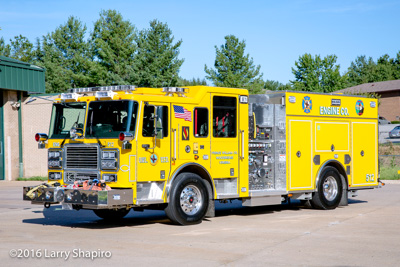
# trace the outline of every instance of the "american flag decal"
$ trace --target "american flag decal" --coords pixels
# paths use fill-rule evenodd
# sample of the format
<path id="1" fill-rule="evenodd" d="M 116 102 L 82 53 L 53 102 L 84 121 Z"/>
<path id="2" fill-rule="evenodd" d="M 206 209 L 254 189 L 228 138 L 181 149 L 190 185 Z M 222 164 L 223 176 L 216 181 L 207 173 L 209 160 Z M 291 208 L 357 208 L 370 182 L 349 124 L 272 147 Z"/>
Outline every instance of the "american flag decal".
<path id="1" fill-rule="evenodd" d="M 174 110 L 175 118 L 180 118 L 185 120 L 186 121 L 192 121 L 191 116 L 191 111 L 189 111 L 183 107 L 182 106 L 178 106 L 174 105 Z"/>

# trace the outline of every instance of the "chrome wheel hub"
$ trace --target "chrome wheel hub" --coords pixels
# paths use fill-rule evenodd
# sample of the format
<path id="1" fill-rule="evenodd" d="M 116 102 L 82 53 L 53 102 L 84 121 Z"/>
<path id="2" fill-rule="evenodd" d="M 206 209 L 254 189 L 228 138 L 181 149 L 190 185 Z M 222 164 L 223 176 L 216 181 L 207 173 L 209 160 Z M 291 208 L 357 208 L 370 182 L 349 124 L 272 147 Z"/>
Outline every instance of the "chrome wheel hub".
<path id="1" fill-rule="evenodd" d="M 203 201 L 202 196 L 200 191 L 196 186 L 192 185 L 187 185 L 182 191 L 180 195 L 180 205 L 183 211 L 188 215 L 193 215 L 197 213 L 201 208 L 203 204 Z"/>
<path id="2" fill-rule="evenodd" d="M 338 193 L 338 186 L 337 182 L 335 178 L 331 176 L 329 176 L 324 180 L 323 187 L 323 191 L 325 198 L 329 201 L 333 201 L 336 197 Z"/>

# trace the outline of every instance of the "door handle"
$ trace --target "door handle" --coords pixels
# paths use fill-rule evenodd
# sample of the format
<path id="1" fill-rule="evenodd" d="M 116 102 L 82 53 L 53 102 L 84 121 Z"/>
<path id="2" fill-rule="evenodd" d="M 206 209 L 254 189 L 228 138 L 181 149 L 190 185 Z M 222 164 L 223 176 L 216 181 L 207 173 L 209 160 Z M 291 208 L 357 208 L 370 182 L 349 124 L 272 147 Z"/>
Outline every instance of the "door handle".
<path id="1" fill-rule="evenodd" d="M 176 149 L 177 151 L 176 146 L 176 129 L 172 129 L 173 135 L 173 150 L 174 148 L 173 159 L 172 157 L 173 161 L 176 161 Z"/>
<path id="2" fill-rule="evenodd" d="M 244 158 L 244 130 L 240 130 L 241 136 L 241 147 L 242 145 L 241 151 L 241 155 L 240 159 L 243 160 Z"/>

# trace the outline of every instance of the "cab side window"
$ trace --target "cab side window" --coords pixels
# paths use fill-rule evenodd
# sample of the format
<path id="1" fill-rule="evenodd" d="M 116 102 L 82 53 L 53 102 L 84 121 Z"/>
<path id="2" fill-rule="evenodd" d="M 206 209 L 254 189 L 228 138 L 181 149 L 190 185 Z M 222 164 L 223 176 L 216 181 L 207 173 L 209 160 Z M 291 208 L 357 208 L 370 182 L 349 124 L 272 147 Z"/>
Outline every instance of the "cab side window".
<path id="1" fill-rule="evenodd" d="M 236 137 L 236 123 L 237 101 L 235 97 L 213 96 L 213 137 Z"/>
<path id="2" fill-rule="evenodd" d="M 208 109 L 206 108 L 195 108 L 194 111 L 194 136 L 197 137 L 207 137 L 208 135 Z"/>
<path id="3" fill-rule="evenodd" d="M 153 137 L 156 133 L 155 124 L 158 129 L 162 128 L 164 138 L 168 136 L 168 107 L 166 106 L 158 106 L 157 111 L 157 117 L 156 119 L 155 111 L 155 107 L 151 105 L 146 105 L 144 106 L 143 117 L 143 124 L 142 133 L 143 137 Z"/>

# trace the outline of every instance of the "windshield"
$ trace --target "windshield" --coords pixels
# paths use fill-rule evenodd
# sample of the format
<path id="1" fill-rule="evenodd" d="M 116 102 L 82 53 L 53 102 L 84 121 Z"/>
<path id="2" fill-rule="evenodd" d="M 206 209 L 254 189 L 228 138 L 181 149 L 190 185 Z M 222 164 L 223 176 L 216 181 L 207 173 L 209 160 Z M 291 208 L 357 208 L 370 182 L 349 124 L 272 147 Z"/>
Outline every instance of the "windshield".
<path id="1" fill-rule="evenodd" d="M 83 129 L 85 117 L 86 107 L 86 103 L 82 102 L 78 102 L 76 103 L 63 103 L 53 104 L 52 111 L 50 126 L 49 134 L 49 138 L 58 138 L 60 139 L 69 138 L 70 128 L 74 127 Z"/>
<path id="2" fill-rule="evenodd" d="M 100 101 L 92 102 L 89 104 L 86 128 L 86 137 L 105 138 L 103 137 L 112 138 L 118 138 L 120 132 L 129 132 L 135 135 L 135 131 L 138 103 L 134 101 L 123 100 L 121 101 Z"/>

